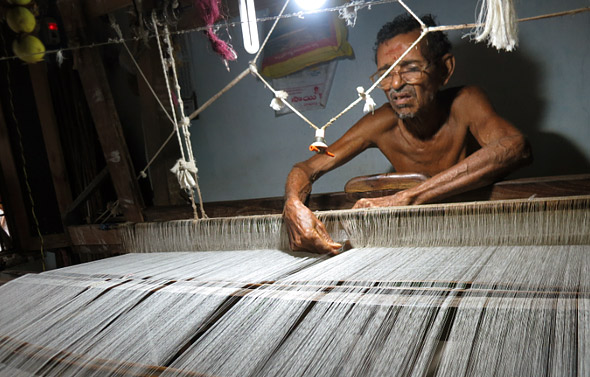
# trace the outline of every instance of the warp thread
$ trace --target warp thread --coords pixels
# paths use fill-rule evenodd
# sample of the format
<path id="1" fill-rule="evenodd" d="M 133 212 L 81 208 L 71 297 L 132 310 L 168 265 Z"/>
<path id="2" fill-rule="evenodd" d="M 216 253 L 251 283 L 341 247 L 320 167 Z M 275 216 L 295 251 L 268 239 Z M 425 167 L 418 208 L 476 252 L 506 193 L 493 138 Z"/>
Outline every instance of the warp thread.
<path id="1" fill-rule="evenodd" d="M 551 199 L 513 200 L 497 203 L 480 202 L 433 205 L 316 212 L 317 217 L 324 223 L 329 234 L 337 241 L 349 240 L 353 247 L 447 246 L 468 245 L 522 245 L 589 244 L 590 238 L 590 197 L 585 196 L 572 199 Z M 142 223 L 121 227 L 122 243 L 126 251 L 133 252 L 196 251 L 201 250 L 242 250 L 246 248 L 288 250 L 288 236 L 280 214 L 274 215 L 215 218 L 197 222 L 187 220 L 152 223 Z"/>
<path id="2" fill-rule="evenodd" d="M 29 274 L 0 287 L 0 297 L 5 304 L 0 319 L 0 374 L 13 376 L 147 375 L 172 376 L 387 376 L 394 370 L 408 376 L 424 376 L 434 369 L 437 376 L 559 376 L 588 375 L 589 311 L 590 276 L 586 273 L 590 260 L 587 246 L 544 246 L 489 247 L 379 248 L 354 249 L 332 258 L 290 254 L 269 250 L 180 253 L 128 254 L 38 274 Z"/>
<path id="3" fill-rule="evenodd" d="M 214 51 L 226 61 L 235 61 L 237 58 L 237 54 L 233 48 L 229 44 L 218 37 L 213 27 L 214 23 L 221 17 L 221 13 L 219 7 L 220 0 L 196 0 L 195 5 L 200 16 L 208 27 L 205 33 L 211 44 Z"/>

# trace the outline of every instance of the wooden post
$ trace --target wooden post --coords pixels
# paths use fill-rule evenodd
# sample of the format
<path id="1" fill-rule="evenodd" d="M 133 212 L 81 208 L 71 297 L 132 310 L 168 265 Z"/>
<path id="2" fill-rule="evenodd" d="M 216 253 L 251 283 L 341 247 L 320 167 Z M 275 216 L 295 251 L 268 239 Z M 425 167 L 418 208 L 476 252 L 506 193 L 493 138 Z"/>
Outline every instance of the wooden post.
<path id="1" fill-rule="evenodd" d="M 63 219 L 67 209 L 72 202 L 72 194 L 61 143 L 56 119 L 53 107 L 53 103 L 47 77 L 47 68 L 44 62 L 29 65 L 29 72 L 33 89 L 46 150 L 57 202 L 61 217 Z"/>
<path id="2" fill-rule="evenodd" d="M 0 166 L 4 181 L 4 186 L 6 190 L 6 197 L 2 198 L 5 207 L 5 211 L 15 223 L 9 224 L 11 236 L 16 239 L 17 243 L 22 247 L 30 238 L 30 223 L 27 215 L 28 211 L 24 203 L 17 167 L 15 162 L 4 114 L 1 104 L 0 107 Z M 11 228 L 10 225 L 15 225 Z"/>
<path id="3" fill-rule="evenodd" d="M 73 50 L 75 65 L 78 71 L 85 94 L 97 131 L 113 183 L 126 220 L 133 222 L 139 222 L 143 221 L 142 207 L 143 203 L 121 126 L 100 54 L 97 48 L 83 48 Z M 89 43 L 88 32 L 84 29 L 88 23 L 82 8 L 80 0 L 59 0 L 57 3 L 71 47 Z"/>

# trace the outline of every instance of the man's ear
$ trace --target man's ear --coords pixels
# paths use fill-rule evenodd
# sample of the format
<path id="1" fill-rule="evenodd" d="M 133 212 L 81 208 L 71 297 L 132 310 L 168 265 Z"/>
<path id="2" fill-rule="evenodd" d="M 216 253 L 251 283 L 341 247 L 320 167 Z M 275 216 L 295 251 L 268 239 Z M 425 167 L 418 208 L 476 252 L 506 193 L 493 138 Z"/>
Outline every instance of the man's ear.
<path id="1" fill-rule="evenodd" d="M 455 56 L 450 53 L 446 53 L 442 58 L 442 62 L 444 69 L 445 67 L 445 72 L 443 72 L 442 79 L 442 85 L 446 85 L 451 77 L 454 71 L 455 67 Z"/>

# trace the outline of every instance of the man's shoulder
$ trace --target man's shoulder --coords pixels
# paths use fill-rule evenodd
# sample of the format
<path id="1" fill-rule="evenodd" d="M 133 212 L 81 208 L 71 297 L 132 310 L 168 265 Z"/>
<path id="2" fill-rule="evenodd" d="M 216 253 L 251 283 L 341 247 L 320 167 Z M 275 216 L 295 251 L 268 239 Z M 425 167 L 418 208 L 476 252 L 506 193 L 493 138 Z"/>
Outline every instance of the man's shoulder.
<path id="1" fill-rule="evenodd" d="M 471 85 L 467 85 L 463 86 L 459 86 L 455 87 L 447 88 L 441 91 L 442 97 L 446 99 L 453 104 L 474 101 L 488 101 L 485 93 L 483 89 L 477 86 Z"/>
<path id="2" fill-rule="evenodd" d="M 488 97 L 483 89 L 477 86 L 464 86 L 460 87 L 446 89 L 446 93 L 449 103 L 450 117 L 455 120 L 457 124 L 461 124 L 472 128 L 485 123 L 484 121 L 495 114 L 493 107 Z"/>
<path id="3" fill-rule="evenodd" d="M 371 129 L 375 130 L 379 129 L 392 127 L 396 123 L 398 118 L 396 114 L 388 103 L 386 103 L 381 106 L 375 109 L 374 112 L 365 114 L 357 124 L 356 126 L 366 129 Z"/>

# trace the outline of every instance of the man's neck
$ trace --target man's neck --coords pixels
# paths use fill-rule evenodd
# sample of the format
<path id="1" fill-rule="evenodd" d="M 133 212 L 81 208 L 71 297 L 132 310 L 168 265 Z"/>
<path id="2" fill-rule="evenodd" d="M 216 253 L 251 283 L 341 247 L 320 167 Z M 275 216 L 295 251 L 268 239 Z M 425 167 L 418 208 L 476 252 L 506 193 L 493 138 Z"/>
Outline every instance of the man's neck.
<path id="1" fill-rule="evenodd" d="M 434 99 L 429 107 L 421 110 L 412 117 L 400 120 L 401 125 L 414 137 L 423 141 L 431 139 L 440 129 L 444 123 L 448 115 L 441 107 L 436 99 Z"/>

